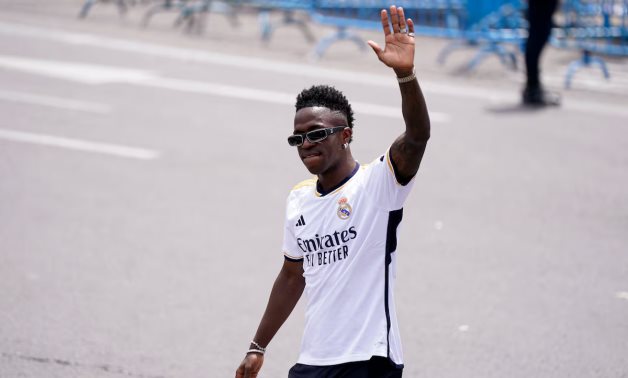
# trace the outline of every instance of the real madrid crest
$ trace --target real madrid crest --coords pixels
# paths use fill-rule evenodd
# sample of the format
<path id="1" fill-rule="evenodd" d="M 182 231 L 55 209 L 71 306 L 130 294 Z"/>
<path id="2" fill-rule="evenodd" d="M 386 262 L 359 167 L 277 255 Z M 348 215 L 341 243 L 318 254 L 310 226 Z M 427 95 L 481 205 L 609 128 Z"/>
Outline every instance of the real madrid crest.
<path id="1" fill-rule="evenodd" d="M 342 197 L 338 202 L 339 208 L 338 206 L 337 214 L 340 219 L 344 220 L 348 219 L 352 212 L 352 207 L 348 204 L 347 200 L 348 201 L 346 197 Z"/>

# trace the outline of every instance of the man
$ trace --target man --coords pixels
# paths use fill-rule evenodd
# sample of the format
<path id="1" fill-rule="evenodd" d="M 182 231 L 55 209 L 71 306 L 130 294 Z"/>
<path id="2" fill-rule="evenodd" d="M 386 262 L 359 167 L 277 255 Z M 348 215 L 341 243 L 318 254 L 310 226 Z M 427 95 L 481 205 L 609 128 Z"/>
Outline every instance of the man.
<path id="1" fill-rule="evenodd" d="M 317 179 L 307 180 L 293 188 L 288 198 L 283 247 L 285 261 L 272 289 L 267 307 L 246 355 L 236 372 L 236 378 L 256 377 L 262 366 L 266 347 L 293 309 L 304 290 L 308 299 L 305 326 L 299 360 L 290 370 L 289 378 L 314 377 L 401 377 L 403 364 L 392 289 L 396 266 L 396 231 L 402 217 L 402 205 L 410 190 L 430 135 L 430 125 L 427 108 L 414 72 L 414 26 L 412 20 L 405 20 L 403 9 L 391 6 L 391 25 L 386 10 L 382 10 L 381 17 L 385 38 L 385 49 L 372 41 L 368 42 L 382 62 L 393 69 L 399 82 L 402 100 L 402 112 L 406 127 L 405 132 L 394 141 L 387 153 L 366 166 L 355 161 L 348 146 L 352 139 L 353 115 L 350 106 L 343 94 L 329 86 L 317 86 L 304 90 L 297 98 L 294 132 L 288 139 L 289 144 L 296 147 L 303 164 Z"/>
<path id="2" fill-rule="evenodd" d="M 560 104 L 560 97 L 556 94 L 545 90 L 541 84 L 539 64 L 541 54 L 549 39 L 553 23 L 552 17 L 558 6 L 558 0 L 528 0 L 528 12 L 529 30 L 525 48 L 526 80 L 526 84 L 522 94 L 522 101 L 524 105 L 531 106 L 555 106 Z"/>

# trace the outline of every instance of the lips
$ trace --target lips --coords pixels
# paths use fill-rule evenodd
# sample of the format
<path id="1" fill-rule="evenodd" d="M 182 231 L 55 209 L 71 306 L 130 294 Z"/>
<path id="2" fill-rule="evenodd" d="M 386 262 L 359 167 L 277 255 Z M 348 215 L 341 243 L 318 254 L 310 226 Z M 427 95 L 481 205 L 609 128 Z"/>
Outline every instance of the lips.
<path id="1" fill-rule="evenodd" d="M 310 153 L 306 153 L 301 156 L 302 160 L 304 160 L 304 161 L 308 159 L 315 158 L 319 156 L 321 156 L 321 154 L 317 152 L 308 152 Z"/>

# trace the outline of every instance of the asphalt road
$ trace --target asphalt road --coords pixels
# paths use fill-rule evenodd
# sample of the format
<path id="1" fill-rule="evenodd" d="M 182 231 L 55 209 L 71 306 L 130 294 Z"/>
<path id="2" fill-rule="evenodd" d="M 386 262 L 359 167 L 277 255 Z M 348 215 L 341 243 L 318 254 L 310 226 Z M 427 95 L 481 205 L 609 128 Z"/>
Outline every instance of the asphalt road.
<path id="1" fill-rule="evenodd" d="M 159 15 L 147 30 L 138 27 L 139 11 L 120 19 L 111 5 L 98 6 L 85 21 L 76 20 L 79 0 L 34 1 L 0 0 L 0 328 L 0 377 L 232 377 L 256 328 L 273 281 L 284 259 L 280 250 L 285 198 L 292 185 L 309 176 L 284 138 L 291 133 L 294 96 L 303 88 L 320 82 L 334 85 L 345 92 L 357 110 L 353 155 L 365 163 L 381 155 L 403 128 L 395 76 L 369 53 L 361 54 L 351 44 L 335 48 L 318 64 L 308 61 L 309 47 L 296 30 L 278 30 L 270 45 L 259 44 L 254 15 L 241 15 L 242 26 L 234 30 L 223 16 L 215 14 L 204 36 L 190 36 L 171 28 L 172 15 Z M 517 106 L 521 73 L 509 73 L 490 61 L 473 76 L 459 76 L 433 62 L 444 41 L 421 39 L 416 68 L 432 114 L 432 137 L 414 190 L 406 206 L 400 236 L 397 300 L 408 377 L 451 378 L 587 377 L 628 378 L 628 117 L 625 61 L 612 62 L 620 73 L 610 82 L 598 82 L 595 73 L 583 73 L 575 89 L 564 93 L 563 107 L 529 112 Z M 300 304 L 269 347 L 262 377 L 283 377 L 297 358 L 304 310 Z M 549 51 L 546 72 L 550 83 L 559 83 L 569 52 Z M 379 38 L 379 33 L 365 32 L 368 38 Z"/>

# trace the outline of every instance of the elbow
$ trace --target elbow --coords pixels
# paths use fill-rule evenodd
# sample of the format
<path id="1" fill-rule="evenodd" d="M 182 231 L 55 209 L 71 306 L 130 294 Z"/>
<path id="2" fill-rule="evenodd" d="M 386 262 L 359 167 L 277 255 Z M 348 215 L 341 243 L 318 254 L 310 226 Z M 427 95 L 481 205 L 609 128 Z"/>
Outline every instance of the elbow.
<path id="1" fill-rule="evenodd" d="M 431 124 L 429 117 L 424 117 L 417 119 L 411 123 L 406 123 L 406 134 L 413 143 L 421 144 L 425 144 L 429 140 L 431 136 Z"/>
<path id="2" fill-rule="evenodd" d="M 430 138 L 431 137 L 431 133 L 429 128 L 426 129 L 418 130 L 417 130 L 411 133 L 406 133 L 410 142 L 417 145 L 425 145 Z"/>
<path id="3" fill-rule="evenodd" d="M 428 128 L 420 137 L 423 142 L 425 143 L 430 139 L 431 135 L 430 129 Z"/>

